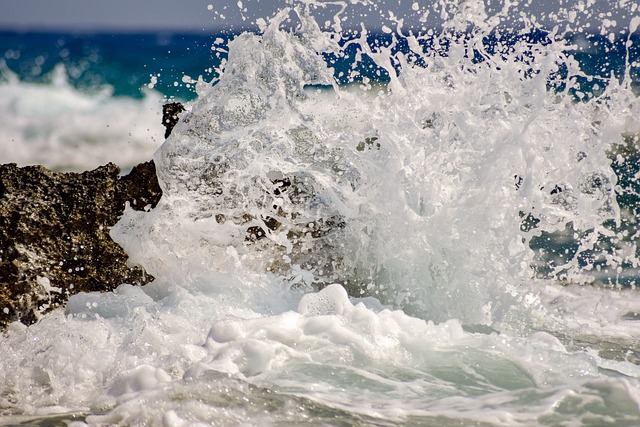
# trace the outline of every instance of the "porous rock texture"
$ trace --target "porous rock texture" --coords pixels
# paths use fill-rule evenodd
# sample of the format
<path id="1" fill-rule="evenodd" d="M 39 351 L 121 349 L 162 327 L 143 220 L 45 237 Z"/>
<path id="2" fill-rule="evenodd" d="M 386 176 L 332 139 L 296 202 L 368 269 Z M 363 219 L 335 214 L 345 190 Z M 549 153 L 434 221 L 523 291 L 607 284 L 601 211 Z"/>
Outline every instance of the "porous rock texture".
<path id="1" fill-rule="evenodd" d="M 44 313 L 64 304 L 70 295 L 80 292 L 109 291 L 123 283 L 142 285 L 154 279 L 141 268 L 127 266 L 127 254 L 109 236 L 110 228 L 121 218 L 127 201 L 136 211 L 154 207 L 162 195 L 157 180 L 154 163 L 150 161 L 136 166 L 125 176 L 120 176 L 120 168 L 112 163 L 84 173 L 55 173 L 41 166 L 18 167 L 15 163 L 0 165 L 0 330 L 5 328 L 9 323 L 18 320 L 25 324 L 34 323 Z"/>
<path id="2" fill-rule="evenodd" d="M 165 139 L 169 137 L 173 129 L 178 122 L 180 117 L 180 114 L 185 111 L 184 105 L 178 101 L 173 103 L 168 103 L 163 105 L 163 119 L 162 123 L 165 128 Z"/>

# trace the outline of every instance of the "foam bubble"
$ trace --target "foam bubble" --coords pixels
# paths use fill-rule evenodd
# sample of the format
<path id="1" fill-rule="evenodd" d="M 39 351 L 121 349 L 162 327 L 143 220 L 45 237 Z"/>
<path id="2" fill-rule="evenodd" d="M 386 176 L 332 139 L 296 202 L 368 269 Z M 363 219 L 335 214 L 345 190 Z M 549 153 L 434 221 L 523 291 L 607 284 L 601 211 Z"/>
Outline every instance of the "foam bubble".
<path id="1" fill-rule="evenodd" d="M 309 315 L 319 315 L 342 314 L 345 309 L 345 305 L 350 303 L 347 294 L 343 287 L 337 284 L 333 284 L 326 287 L 320 292 L 316 294 L 307 294 L 302 298 L 298 307 L 298 311 L 302 314 Z"/>

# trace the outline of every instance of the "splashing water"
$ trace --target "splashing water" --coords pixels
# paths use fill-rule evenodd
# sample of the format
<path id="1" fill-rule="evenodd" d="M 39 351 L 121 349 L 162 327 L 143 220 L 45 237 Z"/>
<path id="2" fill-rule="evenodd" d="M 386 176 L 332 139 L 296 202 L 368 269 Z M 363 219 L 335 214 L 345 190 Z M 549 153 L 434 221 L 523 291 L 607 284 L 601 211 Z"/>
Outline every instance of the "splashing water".
<path id="1" fill-rule="evenodd" d="M 110 294 L 80 294 L 71 298 L 65 313 L 53 312 L 29 329 L 14 325 L 2 340 L 0 410 L 22 421 L 59 413 L 65 422 L 78 417 L 77 425 L 193 425 L 197 424 L 424 425 L 636 425 L 640 420 L 640 388 L 634 312 L 640 312 L 640 300 L 633 289 L 638 261 L 634 230 L 640 105 L 633 86 L 638 19 L 631 19 L 624 43 L 626 53 L 623 70 L 605 77 L 586 74 L 570 38 L 585 19 L 574 11 L 542 17 L 555 20 L 556 28 L 547 33 L 534 13 L 520 15 L 516 4 L 494 11 L 477 2 L 437 3 L 431 10 L 414 3 L 413 11 L 426 22 L 433 13 L 443 22 L 421 32 L 391 12 L 382 36 L 341 28 L 341 18 L 352 12 L 349 4 L 310 2 L 291 4 L 261 24 L 260 34 L 245 33 L 231 40 L 224 74 L 216 85 L 198 82 L 198 96 L 155 156 L 164 198 L 150 213 L 127 210 L 111 236 L 157 280 L 141 289 L 124 284 Z M 335 6 L 338 13 L 321 28 L 316 16 Z M 385 12 L 375 5 L 358 4 L 372 13 Z M 598 289 L 593 283 L 621 285 L 616 289 Z"/>

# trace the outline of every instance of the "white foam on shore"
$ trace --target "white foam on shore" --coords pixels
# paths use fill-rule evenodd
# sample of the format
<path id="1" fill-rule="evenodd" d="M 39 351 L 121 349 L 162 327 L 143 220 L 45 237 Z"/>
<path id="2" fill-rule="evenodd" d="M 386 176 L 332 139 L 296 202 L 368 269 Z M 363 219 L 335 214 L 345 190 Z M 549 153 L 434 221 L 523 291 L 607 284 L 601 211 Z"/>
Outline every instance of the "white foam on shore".
<path id="1" fill-rule="evenodd" d="M 164 140 L 164 129 L 162 125 L 162 94 L 149 90 L 145 90 L 145 96 L 140 100 L 124 97 L 113 97 L 109 88 L 105 87 L 92 93 L 83 92 L 74 88 L 67 82 L 65 68 L 60 64 L 52 71 L 49 83 L 23 83 L 5 66 L 0 67 L 0 154 L 0 163 L 16 163 L 21 166 L 35 164 L 62 171 L 84 171 L 111 162 L 118 164 L 125 170 L 141 162 L 150 160 L 154 152 Z"/>

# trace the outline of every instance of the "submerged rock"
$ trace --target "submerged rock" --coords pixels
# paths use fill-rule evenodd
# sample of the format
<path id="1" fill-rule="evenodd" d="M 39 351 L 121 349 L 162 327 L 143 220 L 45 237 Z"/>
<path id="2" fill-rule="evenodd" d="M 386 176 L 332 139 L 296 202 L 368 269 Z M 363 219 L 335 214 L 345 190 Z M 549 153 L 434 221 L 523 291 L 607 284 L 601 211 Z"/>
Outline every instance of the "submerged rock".
<path id="1" fill-rule="evenodd" d="M 65 303 L 69 296 L 78 292 L 109 291 L 123 283 L 142 285 L 154 279 L 141 268 L 127 266 L 127 254 L 109 237 L 109 230 L 123 214 L 126 202 L 135 210 L 151 209 L 158 203 L 161 194 L 156 175 L 154 162 L 150 161 L 136 166 L 127 176 L 119 176 L 120 168 L 111 163 L 91 171 L 80 173 L 55 173 L 41 166 L 18 167 L 14 164 L 0 165 L 0 330 L 16 319 L 26 324 L 34 323 L 42 314 Z"/>

